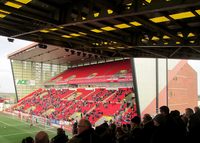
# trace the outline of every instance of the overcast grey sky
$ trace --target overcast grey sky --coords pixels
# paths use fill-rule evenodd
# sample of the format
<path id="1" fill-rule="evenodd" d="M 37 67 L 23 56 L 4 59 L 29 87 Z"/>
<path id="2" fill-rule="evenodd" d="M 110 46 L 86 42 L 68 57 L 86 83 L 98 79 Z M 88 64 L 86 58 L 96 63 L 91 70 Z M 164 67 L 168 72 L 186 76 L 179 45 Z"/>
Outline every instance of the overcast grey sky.
<path id="1" fill-rule="evenodd" d="M 7 37 L 4 37 L 0 36 L 0 92 L 12 93 L 14 92 L 14 88 L 12 75 L 10 63 L 9 59 L 7 59 L 7 55 L 10 53 L 28 45 L 32 43 L 32 42 L 21 40 L 15 39 L 13 43 L 12 42 L 8 42 Z"/>
<path id="2" fill-rule="evenodd" d="M 14 92 L 14 88 L 12 75 L 10 63 L 9 59 L 7 59 L 7 55 L 10 53 L 11 53 L 32 43 L 33 42 L 21 40 L 17 39 L 15 39 L 13 43 L 9 42 L 8 41 L 6 37 L 4 37 L 0 36 L 0 92 L 12 93 Z M 200 93 L 200 75 L 200 61 L 198 60 L 189 60 L 188 64 L 189 63 L 197 72 L 198 80 L 198 93 Z"/>

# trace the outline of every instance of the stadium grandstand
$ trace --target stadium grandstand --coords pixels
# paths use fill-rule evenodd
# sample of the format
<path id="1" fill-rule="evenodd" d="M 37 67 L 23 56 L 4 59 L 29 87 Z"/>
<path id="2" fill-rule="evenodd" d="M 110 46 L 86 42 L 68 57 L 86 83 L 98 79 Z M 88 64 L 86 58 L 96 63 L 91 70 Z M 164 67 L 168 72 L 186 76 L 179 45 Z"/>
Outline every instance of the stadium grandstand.
<path id="1" fill-rule="evenodd" d="M 194 128 L 189 122 L 193 115 L 198 117 L 200 111 L 198 107 L 197 73 L 186 59 L 199 59 L 200 55 L 199 29 L 200 25 L 200 0 L 143 0 L 139 1 L 127 0 L 94 1 L 70 0 L 2 0 L 0 4 L 0 35 L 7 36 L 9 42 L 15 42 L 15 38 L 32 41 L 33 43 L 9 54 L 16 96 L 16 103 L 8 108 L 3 108 L 4 100 L 0 103 L 3 111 L 0 115 L 1 128 L 9 133 L 0 132 L 0 141 L 5 142 L 14 141 L 19 136 L 18 142 L 25 137 L 20 135 L 33 136 L 36 132 L 35 143 L 41 133 L 48 138 L 44 132 L 38 130 L 45 130 L 50 136 L 52 143 L 56 140 L 54 127 L 58 128 L 67 132 L 70 138 L 69 143 L 77 142 L 90 142 L 97 143 L 101 141 L 117 143 L 116 142 L 128 143 L 132 142 L 157 143 L 161 140 L 165 143 L 173 141 L 181 142 L 187 139 L 196 140 L 200 125 L 199 119 Z M 145 116 L 152 124 L 152 130 L 145 134 Z M 188 114 L 195 106 L 194 113 Z M 163 127 L 161 131 L 157 126 Z M 174 112 L 169 113 L 169 109 Z"/>
<path id="2" fill-rule="evenodd" d="M 28 114 L 39 116 L 44 116 L 54 120 L 66 120 L 68 121 L 72 119 L 77 120 L 86 115 L 94 125 L 98 125 L 104 122 L 104 120 L 115 120 L 118 122 L 129 122 L 132 117 L 137 114 L 135 100 L 135 95 L 133 87 L 132 68 L 130 58 L 118 58 L 106 61 L 99 61 L 95 58 L 88 60 L 91 54 L 92 53 L 84 53 L 85 57 L 79 54 L 80 51 L 75 51 L 67 50 L 57 46 L 48 45 L 46 49 L 44 50 L 39 47 L 36 42 L 28 47 L 23 48 L 7 56 L 10 58 L 14 75 L 17 94 L 18 103 L 15 108 L 15 110 L 22 111 Z M 73 64 L 75 66 L 66 66 L 64 61 L 68 61 L 68 63 L 77 63 L 77 65 Z M 63 67 L 62 71 L 59 71 L 59 67 Z M 49 54 L 53 55 L 55 56 L 50 56 Z M 63 63 L 65 64 L 58 64 Z"/>

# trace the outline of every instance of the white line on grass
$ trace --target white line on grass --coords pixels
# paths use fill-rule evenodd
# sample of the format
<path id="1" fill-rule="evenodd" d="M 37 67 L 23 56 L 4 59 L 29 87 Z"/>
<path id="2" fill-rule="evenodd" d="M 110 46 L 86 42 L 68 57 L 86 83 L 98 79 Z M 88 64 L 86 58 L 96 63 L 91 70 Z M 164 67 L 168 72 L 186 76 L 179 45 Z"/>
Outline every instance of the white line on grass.
<path id="1" fill-rule="evenodd" d="M 0 139 L 2 137 L 13 136 L 22 134 L 33 133 L 37 133 L 39 131 L 34 131 L 30 132 L 24 132 L 11 134 L 4 135 L 0 135 Z M 55 131 L 47 130 L 49 129 L 44 129 L 44 131 L 48 131 L 53 133 L 57 133 Z M 41 127 L 37 127 L 40 128 L 41 128 Z M 43 129 L 44 128 L 42 128 L 42 129 Z"/>
<path id="2" fill-rule="evenodd" d="M 6 122 L 0 121 L 0 123 L 2 123 L 8 126 L 11 126 L 11 124 L 7 124 Z"/>
<path id="3" fill-rule="evenodd" d="M 33 131 L 31 132 L 22 132 L 24 133 L 20 132 L 22 133 L 17 133 L 4 135 L 0 135 L 0 137 L 2 137 L 13 136 L 23 134 L 32 133 L 39 132 L 37 131 Z"/>

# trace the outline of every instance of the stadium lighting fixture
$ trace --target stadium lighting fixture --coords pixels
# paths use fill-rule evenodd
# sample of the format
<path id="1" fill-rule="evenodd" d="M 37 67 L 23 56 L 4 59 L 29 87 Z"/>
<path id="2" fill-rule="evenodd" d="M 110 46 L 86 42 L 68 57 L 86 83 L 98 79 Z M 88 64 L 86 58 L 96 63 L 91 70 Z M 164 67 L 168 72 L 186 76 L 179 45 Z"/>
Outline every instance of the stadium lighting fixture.
<path id="1" fill-rule="evenodd" d="M 0 18 L 3 18 L 7 16 L 4 14 L 0 14 Z"/>
<path id="2" fill-rule="evenodd" d="M 132 1 L 131 3 L 126 4 L 127 6 L 131 6 L 132 5 Z"/>
<path id="3" fill-rule="evenodd" d="M 115 28 L 108 26 L 104 27 L 101 28 L 101 29 L 106 31 L 110 31 L 117 30 Z"/>
<path id="4" fill-rule="evenodd" d="M 14 42 L 14 39 L 9 37 L 7 38 L 8 42 Z"/>
<path id="5" fill-rule="evenodd" d="M 190 33 L 189 32 L 188 37 L 194 37 L 196 35 L 194 33 Z"/>
<path id="6" fill-rule="evenodd" d="M 151 21 L 155 23 L 158 23 L 170 21 L 167 17 L 163 16 L 159 16 L 161 17 L 157 17 L 149 19 Z"/>
<path id="7" fill-rule="evenodd" d="M 195 10 L 197 14 L 198 13 L 200 16 L 200 8 L 199 10 Z"/>
<path id="8" fill-rule="evenodd" d="M 95 12 L 97 13 L 94 13 L 94 17 L 98 17 L 100 13 L 99 12 Z"/>
<path id="9" fill-rule="evenodd" d="M 72 38 L 72 36 L 66 35 L 62 35 L 63 38 Z"/>
<path id="10" fill-rule="evenodd" d="M 75 51 L 73 50 L 70 51 L 72 56 L 73 55 L 75 54 Z"/>
<path id="11" fill-rule="evenodd" d="M 146 2 L 151 3 L 152 0 L 145 0 Z"/>
<path id="12" fill-rule="evenodd" d="M 76 37 L 80 36 L 81 35 L 76 33 L 72 33 L 69 35 Z"/>
<path id="13" fill-rule="evenodd" d="M 87 56 L 86 55 L 86 53 L 83 53 L 83 57 Z"/>
<path id="14" fill-rule="evenodd" d="M 160 40 L 159 39 L 159 37 L 153 36 L 151 40 L 156 41 Z"/>
<path id="15" fill-rule="evenodd" d="M 58 30 L 58 28 L 52 28 L 48 30 L 54 31 Z"/>
<path id="16" fill-rule="evenodd" d="M 114 50 L 116 48 L 112 47 L 108 47 L 108 49 Z"/>
<path id="17" fill-rule="evenodd" d="M 81 54 L 81 52 L 77 52 L 77 56 L 80 56 Z"/>
<path id="18" fill-rule="evenodd" d="M 140 40 L 144 43 L 147 43 L 149 41 L 146 39 L 142 39 Z"/>
<path id="19" fill-rule="evenodd" d="M 118 24 L 114 26 L 118 28 L 121 29 L 127 28 L 131 27 L 131 26 L 124 23 L 122 24 Z"/>
<path id="20" fill-rule="evenodd" d="M 91 29 L 93 30 L 89 30 L 96 33 L 100 33 L 104 31 L 96 29 L 95 29 Z"/>
<path id="21" fill-rule="evenodd" d="M 176 44 L 180 44 L 179 40 L 178 42 L 177 40 Z"/>
<path id="22" fill-rule="evenodd" d="M 135 26 L 141 26 L 142 24 L 136 21 L 134 21 L 132 22 L 129 23 Z"/>
<path id="23" fill-rule="evenodd" d="M 69 52 L 69 49 L 65 48 L 65 51 L 68 52 Z"/>
<path id="24" fill-rule="evenodd" d="M 40 32 L 44 33 L 48 33 L 50 31 L 43 29 L 45 30 L 40 30 Z"/>
<path id="25" fill-rule="evenodd" d="M 120 46 L 115 48 L 119 49 L 124 49 L 126 47 Z"/>
<path id="26" fill-rule="evenodd" d="M 195 17 L 195 15 L 190 11 L 186 12 L 183 12 L 175 14 L 174 14 L 168 15 L 175 20 L 183 19 L 188 18 Z"/>
<path id="27" fill-rule="evenodd" d="M 82 35 L 87 35 L 87 33 L 81 32 L 78 33 Z"/>
<path id="28" fill-rule="evenodd" d="M 6 14 L 10 14 L 12 12 L 10 12 L 3 10 L 0 9 L 0 13 Z"/>
<path id="29" fill-rule="evenodd" d="M 131 5 L 132 7 L 132 2 L 127 4 L 126 5 L 126 9 L 130 9 Z"/>
<path id="30" fill-rule="evenodd" d="M 9 1 L 5 3 L 5 5 L 18 9 L 22 7 L 22 5 L 12 2 Z"/>
<path id="31" fill-rule="evenodd" d="M 103 41 L 104 45 L 107 45 L 109 43 L 105 41 L 104 43 Z"/>
<path id="32" fill-rule="evenodd" d="M 180 37 L 184 37 L 182 33 L 180 32 L 179 32 L 176 34 Z"/>
<path id="33" fill-rule="evenodd" d="M 113 12 L 113 10 L 109 9 L 107 11 L 108 14 L 112 14 Z"/>
<path id="34" fill-rule="evenodd" d="M 14 0 L 21 3 L 26 4 L 32 1 L 33 0 Z"/>
<path id="35" fill-rule="evenodd" d="M 170 37 L 166 35 L 165 36 L 164 34 L 163 39 L 170 39 Z"/>
<path id="36" fill-rule="evenodd" d="M 38 47 L 42 49 L 47 49 L 47 45 L 41 43 L 37 45 L 39 46 Z"/>

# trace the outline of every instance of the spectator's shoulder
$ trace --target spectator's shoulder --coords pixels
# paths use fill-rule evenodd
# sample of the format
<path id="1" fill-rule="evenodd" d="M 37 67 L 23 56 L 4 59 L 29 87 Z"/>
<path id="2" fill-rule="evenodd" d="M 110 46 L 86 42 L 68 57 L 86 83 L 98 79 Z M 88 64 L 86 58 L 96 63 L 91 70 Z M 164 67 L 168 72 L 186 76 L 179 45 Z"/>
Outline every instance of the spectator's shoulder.
<path id="1" fill-rule="evenodd" d="M 81 138 L 79 138 L 76 134 L 75 136 L 70 139 L 69 139 L 68 143 L 80 143 L 81 142 Z"/>

